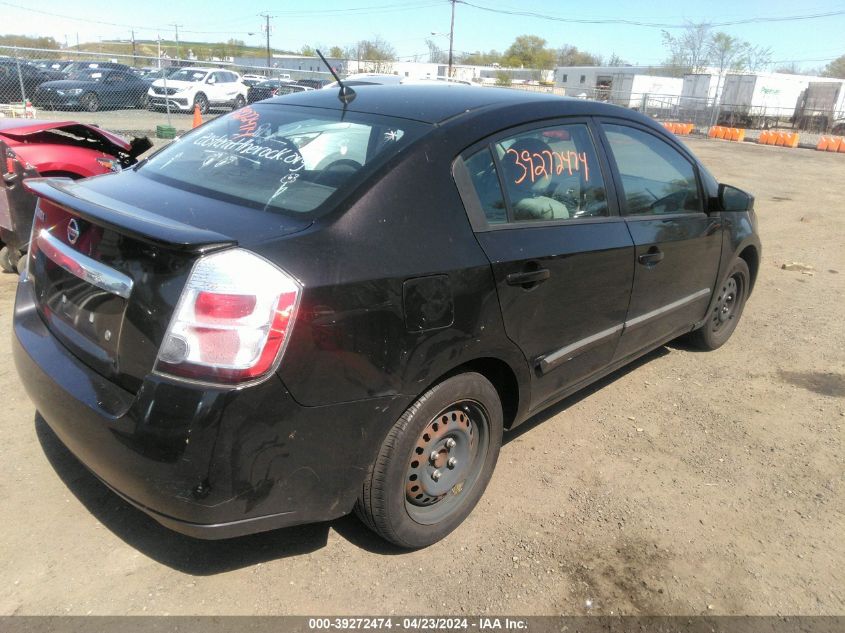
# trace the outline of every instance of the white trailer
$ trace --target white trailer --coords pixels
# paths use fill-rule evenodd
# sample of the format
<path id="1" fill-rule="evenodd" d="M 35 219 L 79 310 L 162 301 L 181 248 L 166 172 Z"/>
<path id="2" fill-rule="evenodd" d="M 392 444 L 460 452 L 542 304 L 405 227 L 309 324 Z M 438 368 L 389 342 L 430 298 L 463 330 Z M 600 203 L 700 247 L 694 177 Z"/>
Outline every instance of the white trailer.
<path id="1" fill-rule="evenodd" d="M 717 96 L 718 82 L 718 75 L 704 73 L 684 74 L 680 102 L 680 109 L 687 111 L 703 111 L 710 105 Z"/>
<path id="2" fill-rule="evenodd" d="M 810 82 L 796 111 L 796 119 L 802 129 L 824 132 L 831 131 L 835 134 L 845 134 L 845 81 L 841 80 L 820 82 L 816 81 Z"/>
<path id="3" fill-rule="evenodd" d="M 683 79 L 679 78 L 640 74 L 617 73 L 612 76 L 608 100 L 612 103 L 625 107 L 638 109 L 642 111 L 667 110 L 675 107 L 681 94 Z"/>
<path id="4" fill-rule="evenodd" d="M 811 81 L 832 82 L 837 80 L 825 78 L 778 73 L 760 73 L 756 74 L 727 74 L 723 81 L 724 86 L 721 92 L 719 121 L 735 125 L 750 126 L 762 123 L 764 127 L 777 124 L 780 119 L 789 119 L 793 116 L 801 98 Z"/>

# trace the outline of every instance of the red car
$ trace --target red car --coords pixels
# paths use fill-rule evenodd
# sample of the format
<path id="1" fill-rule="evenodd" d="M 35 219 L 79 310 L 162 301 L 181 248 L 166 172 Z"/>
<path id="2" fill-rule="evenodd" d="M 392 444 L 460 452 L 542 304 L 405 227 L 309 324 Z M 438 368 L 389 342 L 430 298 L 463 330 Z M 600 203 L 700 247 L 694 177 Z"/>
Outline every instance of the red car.
<path id="1" fill-rule="evenodd" d="M 44 121 L 29 119 L 0 119 L 0 227 L 0 267 L 5 272 L 15 272 L 18 261 L 27 248 L 36 201 L 35 197 L 22 187 L 22 181 L 27 178 L 42 176 L 57 176 L 78 179 L 121 170 L 137 162 L 137 157 L 152 146 L 149 138 L 134 138 L 131 142 L 97 127 L 72 121 Z"/>

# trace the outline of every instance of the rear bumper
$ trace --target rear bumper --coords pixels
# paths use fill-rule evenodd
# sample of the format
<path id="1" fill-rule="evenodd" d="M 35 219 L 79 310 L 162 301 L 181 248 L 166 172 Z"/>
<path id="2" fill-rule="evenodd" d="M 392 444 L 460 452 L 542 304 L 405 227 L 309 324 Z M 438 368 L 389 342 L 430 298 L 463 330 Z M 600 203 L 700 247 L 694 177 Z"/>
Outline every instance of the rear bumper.
<path id="1" fill-rule="evenodd" d="M 354 505 L 368 467 L 402 404 L 391 397 L 320 407 L 303 407 L 294 401 L 277 376 L 253 388 L 236 391 L 220 391 L 176 383 L 151 375 L 136 395 L 124 390 L 86 367 L 53 337 L 36 310 L 30 282 L 19 283 L 14 316 L 13 355 L 22 383 L 43 418 L 72 453 L 111 489 L 170 529 L 199 538 L 225 538 L 287 526 L 332 519 L 348 513 Z"/>

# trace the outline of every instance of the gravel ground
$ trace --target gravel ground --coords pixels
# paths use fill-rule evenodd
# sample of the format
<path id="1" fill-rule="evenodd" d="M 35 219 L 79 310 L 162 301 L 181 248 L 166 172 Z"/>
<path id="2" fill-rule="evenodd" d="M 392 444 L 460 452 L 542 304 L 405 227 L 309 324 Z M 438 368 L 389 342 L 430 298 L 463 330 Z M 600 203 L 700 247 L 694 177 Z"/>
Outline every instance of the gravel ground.
<path id="1" fill-rule="evenodd" d="M 105 489 L 66 451 L 36 415 L 15 374 L 8 348 L 15 278 L 0 276 L 0 390 L 4 407 L 0 451 L 0 558 L 3 562 L 0 614 L 385 614 L 390 613 L 647 614 L 845 614 L 845 492 L 843 441 L 845 418 L 845 224 L 842 186 L 845 181 L 845 156 L 691 138 L 686 141 L 720 179 L 756 193 L 764 253 L 757 286 L 733 340 L 715 353 L 697 353 L 678 344 L 668 345 L 557 406 L 507 437 L 492 483 L 471 518 L 447 539 L 425 550 L 407 553 L 386 546 L 352 518 L 221 542 L 195 541 L 167 531 Z M 810 274 L 783 270 L 780 265 L 795 260 L 814 266 Z"/>

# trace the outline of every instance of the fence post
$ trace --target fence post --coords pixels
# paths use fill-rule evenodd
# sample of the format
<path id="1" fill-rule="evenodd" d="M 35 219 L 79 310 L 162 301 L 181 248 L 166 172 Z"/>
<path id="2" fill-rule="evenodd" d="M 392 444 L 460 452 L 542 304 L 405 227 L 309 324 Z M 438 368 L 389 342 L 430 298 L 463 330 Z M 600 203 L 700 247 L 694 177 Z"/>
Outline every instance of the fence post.
<path id="1" fill-rule="evenodd" d="M 15 55 L 16 65 L 20 88 L 21 95 L 21 99 L 24 107 L 24 116 L 26 116 L 26 96 L 24 84 L 20 67 L 20 60 L 17 47 L 14 50 Z"/>

